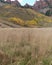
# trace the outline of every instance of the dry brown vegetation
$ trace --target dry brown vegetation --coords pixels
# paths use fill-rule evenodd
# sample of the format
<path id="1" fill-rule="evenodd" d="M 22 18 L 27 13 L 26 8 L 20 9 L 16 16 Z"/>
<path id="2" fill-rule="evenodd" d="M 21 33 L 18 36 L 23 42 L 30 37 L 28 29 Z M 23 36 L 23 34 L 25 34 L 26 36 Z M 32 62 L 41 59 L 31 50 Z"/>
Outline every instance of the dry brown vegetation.
<path id="1" fill-rule="evenodd" d="M 48 29 L 41 28 L 43 29 L 37 28 L 33 29 L 27 28 L 29 29 L 22 28 L 18 29 L 20 28 L 16 29 L 11 29 L 13 28 L 9 29 L 5 28 L 7 29 L 0 29 L 0 65 L 52 65 L 52 29 L 46 28 Z"/>

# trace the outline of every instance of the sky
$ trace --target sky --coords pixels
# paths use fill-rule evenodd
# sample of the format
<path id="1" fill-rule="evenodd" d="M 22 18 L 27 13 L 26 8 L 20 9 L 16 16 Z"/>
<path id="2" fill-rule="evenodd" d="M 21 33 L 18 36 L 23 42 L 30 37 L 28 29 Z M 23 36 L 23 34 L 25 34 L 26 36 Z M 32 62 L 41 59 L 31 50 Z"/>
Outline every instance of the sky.
<path id="1" fill-rule="evenodd" d="M 27 2 L 29 5 L 33 5 L 34 4 L 36 0 L 17 0 L 22 4 L 20 5 L 25 5 Z"/>
<path id="2" fill-rule="evenodd" d="M 17 0 L 22 4 L 20 5 L 25 5 L 27 3 L 30 5 L 32 5 L 37 1 L 35 0 Z M 13 1 L 15 0 L 10 0 Z M 40 0 L 36 0 L 38 1 Z"/>

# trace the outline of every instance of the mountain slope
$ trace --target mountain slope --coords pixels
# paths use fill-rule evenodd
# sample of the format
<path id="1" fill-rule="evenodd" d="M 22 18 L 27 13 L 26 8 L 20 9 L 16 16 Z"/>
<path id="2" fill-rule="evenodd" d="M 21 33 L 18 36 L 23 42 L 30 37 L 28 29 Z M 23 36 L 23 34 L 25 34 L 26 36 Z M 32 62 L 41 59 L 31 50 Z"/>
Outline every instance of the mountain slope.
<path id="1" fill-rule="evenodd" d="M 29 8 L 23 8 L 11 5 L 7 4 L 5 5 L 0 7 L 0 18 L 5 21 L 11 22 L 15 24 L 27 27 L 48 27 L 52 26 L 52 19 L 51 18 L 41 14 Z"/>

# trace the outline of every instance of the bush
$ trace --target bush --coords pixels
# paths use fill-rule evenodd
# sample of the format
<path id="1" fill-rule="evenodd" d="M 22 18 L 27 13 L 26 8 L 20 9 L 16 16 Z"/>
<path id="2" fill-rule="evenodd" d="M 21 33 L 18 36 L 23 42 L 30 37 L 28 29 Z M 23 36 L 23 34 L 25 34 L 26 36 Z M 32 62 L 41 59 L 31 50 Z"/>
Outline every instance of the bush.
<path id="1" fill-rule="evenodd" d="M 9 18 L 9 22 L 10 21 L 17 24 L 22 25 L 24 25 L 24 21 L 19 18 L 14 17 L 10 17 L 12 18 Z"/>
<path id="2" fill-rule="evenodd" d="M 50 16 L 50 10 L 48 10 L 45 15 Z"/>
<path id="3" fill-rule="evenodd" d="M 27 20 L 26 25 L 29 26 L 37 25 L 37 22 L 34 20 L 30 20 L 32 21 L 28 21 Z"/>

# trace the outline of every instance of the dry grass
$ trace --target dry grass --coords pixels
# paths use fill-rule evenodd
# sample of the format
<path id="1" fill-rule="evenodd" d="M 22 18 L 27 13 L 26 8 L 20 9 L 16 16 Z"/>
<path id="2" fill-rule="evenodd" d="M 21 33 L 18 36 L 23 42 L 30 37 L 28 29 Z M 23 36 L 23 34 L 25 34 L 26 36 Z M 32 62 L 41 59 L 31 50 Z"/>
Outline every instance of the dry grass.
<path id="1" fill-rule="evenodd" d="M 33 29 L 28 28 L 30 29 L 23 29 L 25 28 L 21 29 L 23 28 L 18 29 L 20 28 L 16 29 L 11 29 L 13 28 L 9 29 L 5 28 L 7 29 L 0 29 L 0 65 L 52 65 L 52 29 L 46 28 L 48 29 L 41 28 L 43 29 L 38 28 L 40 29 L 37 28 Z"/>

